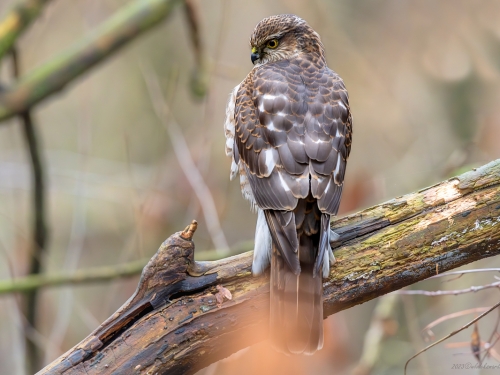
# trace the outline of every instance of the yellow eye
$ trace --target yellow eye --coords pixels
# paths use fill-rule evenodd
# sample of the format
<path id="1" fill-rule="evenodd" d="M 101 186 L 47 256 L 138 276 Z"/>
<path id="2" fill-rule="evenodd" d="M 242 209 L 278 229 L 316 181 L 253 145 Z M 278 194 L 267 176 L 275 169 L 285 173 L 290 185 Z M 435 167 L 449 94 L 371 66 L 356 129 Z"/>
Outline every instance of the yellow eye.
<path id="1" fill-rule="evenodd" d="M 271 49 L 273 49 L 277 48 L 278 44 L 279 44 L 277 39 L 274 39 L 267 42 L 267 47 Z"/>

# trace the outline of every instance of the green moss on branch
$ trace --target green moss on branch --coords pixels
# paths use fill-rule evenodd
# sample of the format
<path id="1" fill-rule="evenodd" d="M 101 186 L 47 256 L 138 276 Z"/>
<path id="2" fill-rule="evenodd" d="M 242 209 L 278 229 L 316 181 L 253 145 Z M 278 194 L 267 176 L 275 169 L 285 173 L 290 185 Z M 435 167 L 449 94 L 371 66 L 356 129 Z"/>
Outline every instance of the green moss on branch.
<path id="1" fill-rule="evenodd" d="M 169 261 L 155 262 L 155 258 L 148 264 L 135 295 L 116 313 L 79 344 L 44 369 L 39 374 L 80 374 L 145 373 L 193 374 L 198 370 L 247 346 L 265 339 L 267 335 L 269 296 L 268 277 L 251 277 L 252 252 L 212 262 L 193 262 L 194 244 L 184 244 L 180 257 L 179 240 L 174 234 L 166 243 L 175 243 L 174 247 L 162 246 L 156 256 L 172 253 Z M 485 258 L 500 254 L 500 159 L 478 169 L 423 190 L 400 197 L 333 222 L 332 226 L 341 237 L 342 245 L 336 251 L 337 260 L 324 284 L 324 302 L 325 316 L 367 301 L 442 272 Z M 215 301 L 216 285 L 222 285 L 232 293 L 232 300 L 224 302 L 219 309 Z M 164 295 L 166 287 L 183 289 L 176 295 Z M 156 304 L 160 292 L 169 302 Z M 163 269 L 161 278 L 153 278 Z M 155 282 L 144 282 L 150 276 Z"/>
<path id="2" fill-rule="evenodd" d="M 180 0 L 136 0 L 118 12 L 92 33 L 75 44 L 67 50 L 30 72 L 11 88 L 0 96 L 0 121 L 13 116 L 26 110 L 35 104 L 60 90 L 66 85 L 97 64 L 103 61 L 119 49 L 141 34 L 159 23 L 170 15 L 175 5 L 181 2 Z"/>

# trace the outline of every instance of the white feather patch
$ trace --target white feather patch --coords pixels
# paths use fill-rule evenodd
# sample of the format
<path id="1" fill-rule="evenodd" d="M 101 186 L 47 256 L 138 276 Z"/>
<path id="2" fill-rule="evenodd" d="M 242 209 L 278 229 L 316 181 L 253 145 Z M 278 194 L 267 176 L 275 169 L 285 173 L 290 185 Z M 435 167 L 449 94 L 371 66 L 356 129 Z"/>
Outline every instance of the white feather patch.
<path id="1" fill-rule="evenodd" d="M 275 157 L 275 150 L 271 148 L 261 151 L 265 153 L 265 164 L 267 169 L 267 173 L 269 174 L 273 171 L 276 164 Z"/>
<path id="2" fill-rule="evenodd" d="M 257 209 L 258 214 L 256 227 L 255 238 L 255 243 L 252 267 L 252 271 L 253 275 L 261 275 L 270 264 L 271 254 L 272 239 L 266 220 L 265 215 L 263 210 Z"/>
<path id="3" fill-rule="evenodd" d="M 233 148 L 235 132 L 235 113 L 234 115 L 236 96 L 240 86 L 240 84 L 233 89 L 230 95 L 226 108 L 226 116 L 224 124 L 224 128 L 226 139 L 226 148 L 225 146 L 226 155 L 233 158 Z"/>
<path id="4" fill-rule="evenodd" d="M 250 202 L 251 210 L 255 212 L 257 209 L 256 202 L 253 193 L 251 189 L 250 183 L 248 179 L 247 172 L 244 167 L 242 162 L 240 159 L 239 167 L 238 165 L 240 176 L 240 186 L 243 197 Z"/>
<path id="5" fill-rule="evenodd" d="M 285 192 L 291 191 L 290 190 L 290 189 L 288 185 L 285 180 L 284 180 L 280 171 L 278 171 L 278 173 L 280 180 L 281 185 Z"/>
<path id="6" fill-rule="evenodd" d="M 230 174 L 230 180 L 233 180 L 236 176 L 239 170 L 239 168 L 237 164 L 235 162 L 233 157 L 232 160 Z"/>
<path id="7" fill-rule="evenodd" d="M 323 274 L 323 278 L 327 278 L 330 272 L 330 267 L 333 266 L 336 261 L 333 251 L 330 244 L 333 241 L 337 241 L 340 237 L 337 233 L 333 232 L 330 228 L 329 233 L 328 244 L 329 244 L 327 248 L 329 250 L 325 252 L 323 260 L 323 269 L 322 267 Z"/>

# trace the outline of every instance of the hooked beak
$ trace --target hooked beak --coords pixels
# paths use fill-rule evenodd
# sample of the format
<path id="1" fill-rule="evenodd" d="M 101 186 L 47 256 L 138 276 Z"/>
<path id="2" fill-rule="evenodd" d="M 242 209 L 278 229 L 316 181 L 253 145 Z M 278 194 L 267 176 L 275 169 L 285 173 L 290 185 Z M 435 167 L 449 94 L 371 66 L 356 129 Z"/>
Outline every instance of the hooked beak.
<path id="1" fill-rule="evenodd" d="M 255 47 L 252 48 L 251 58 L 252 64 L 255 64 L 255 61 L 259 59 L 260 58 L 260 54 L 258 52 L 257 48 Z"/>

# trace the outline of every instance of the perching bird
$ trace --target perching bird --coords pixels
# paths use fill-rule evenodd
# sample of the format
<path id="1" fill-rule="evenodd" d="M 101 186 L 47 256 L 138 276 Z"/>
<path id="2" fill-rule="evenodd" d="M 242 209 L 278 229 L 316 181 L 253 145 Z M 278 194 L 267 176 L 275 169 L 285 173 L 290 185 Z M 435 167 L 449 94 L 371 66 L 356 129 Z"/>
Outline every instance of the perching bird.
<path id="1" fill-rule="evenodd" d="M 327 276 L 334 259 L 330 244 L 331 239 L 330 222 L 331 215 L 336 215 L 339 207 L 347 160 L 350 152 L 352 137 L 352 122 L 346 89 L 341 78 L 327 67 L 324 48 L 319 36 L 304 20 L 294 15 L 279 15 L 266 18 L 257 24 L 250 39 L 253 68 L 244 80 L 232 91 L 226 111 L 225 130 L 227 155 L 232 158 L 231 179 L 239 172 L 242 194 L 258 213 L 252 270 L 255 275 L 261 274 L 271 263 L 270 330 L 273 346 L 282 352 L 311 354 L 323 347 L 323 331 L 322 278 Z"/>

